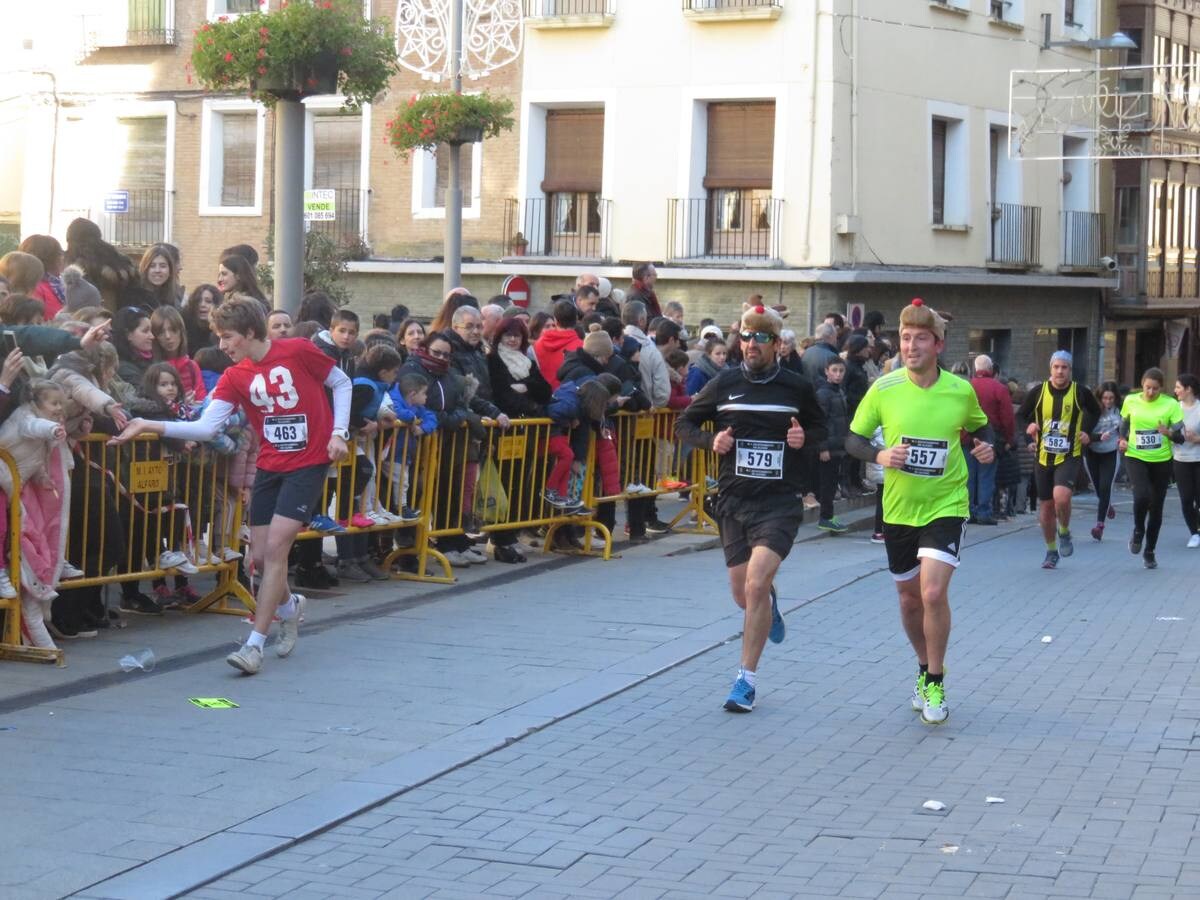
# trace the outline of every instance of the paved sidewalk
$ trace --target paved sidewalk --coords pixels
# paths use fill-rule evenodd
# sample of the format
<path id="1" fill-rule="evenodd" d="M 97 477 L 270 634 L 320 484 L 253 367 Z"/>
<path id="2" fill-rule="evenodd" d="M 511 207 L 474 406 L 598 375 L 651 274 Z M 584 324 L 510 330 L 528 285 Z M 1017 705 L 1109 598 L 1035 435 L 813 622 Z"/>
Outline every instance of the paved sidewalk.
<path id="1" fill-rule="evenodd" d="M 965 563 L 954 584 L 955 629 L 949 663 L 950 722 L 939 730 L 922 727 L 907 706 L 915 666 L 898 626 L 890 577 L 878 570 L 788 615 L 789 641 L 765 654 L 756 711 L 737 717 L 719 709 L 737 662 L 733 645 L 696 658 L 189 895 L 197 900 L 257 896 L 310 900 L 322 898 L 529 896 L 536 897 L 1190 897 L 1200 896 L 1199 757 L 1200 662 L 1200 552 L 1186 550 L 1175 496 L 1170 497 L 1157 571 L 1149 572 L 1123 547 L 1130 524 L 1126 505 L 1099 546 L 1088 538 L 1086 500 L 1079 504 L 1077 551 L 1054 572 L 1040 570 L 1042 546 L 1035 529 L 972 529 Z M 785 596 L 804 596 L 819 569 L 844 567 L 848 550 L 867 571 L 881 550 L 860 540 L 812 543 L 786 564 L 781 581 Z M 692 569 L 713 576 L 716 553 L 691 557 L 670 576 L 689 581 Z M 921 808 L 933 798 L 947 805 L 942 813 Z"/>
<path id="2" fill-rule="evenodd" d="M 726 594 L 718 555 L 685 553 L 704 540 L 680 534 L 629 550 L 616 562 L 554 558 L 551 563 L 471 568 L 458 586 L 432 587 L 403 583 L 360 588 L 314 602 L 297 653 L 283 662 L 268 651 L 262 675 L 242 678 L 221 660 L 248 628 L 234 617 L 209 616 L 135 621 L 125 632 L 71 645 L 67 670 L 7 663 L 0 705 L 0 746 L 12 768 L 0 821 L 0 897 L 55 897 L 90 887 L 89 896 L 162 896 L 203 882 L 587 706 L 736 635 L 741 623 Z M 823 572 L 784 596 L 795 603 L 857 577 L 864 549 L 879 551 L 860 538 L 814 538 L 825 547 Z M 140 646 L 152 646 L 163 660 L 151 675 L 118 673 L 116 657 Z M 229 697 L 241 708 L 209 711 L 189 705 L 188 697 Z M 810 548 L 796 558 L 817 558 Z"/>

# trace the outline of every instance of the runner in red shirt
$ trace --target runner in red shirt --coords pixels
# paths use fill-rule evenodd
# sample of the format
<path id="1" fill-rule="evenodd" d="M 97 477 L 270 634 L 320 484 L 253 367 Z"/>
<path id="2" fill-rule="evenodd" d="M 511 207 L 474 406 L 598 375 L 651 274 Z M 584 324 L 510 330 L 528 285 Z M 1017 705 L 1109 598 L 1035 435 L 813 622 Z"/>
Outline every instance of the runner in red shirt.
<path id="1" fill-rule="evenodd" d="M 286 657 L 295 647 L 304 598 L 290 592 L 287 582 L 287 559 L 297 534 L 305 527 L 321 494 L 329 465 L 346 457 L 352 381 L 309 341 L 298 339 L 268 340 L 265 317 L 258 301 L 231 299 L 211 312 L 212 327 L 223 350 L 236 364 L 223 373 L 201 418 L 194 422 L 170 422 L 133 419 L 111 443 L 124 443 L 143 433 L 155 433 L 167 438 L 205 442 L 211 440 L 239 405 L 262 440 L 249 510 L 254 566 L 261 576 L 257 598 L 254 629 L 243 647 L 226 657 L 229 664 L 247 674 L 255 674 L 261 667 L 263 646 L 276 611 L 283 622 L 276 655 Z M 332 411 L 324 389 L 333 392 Z"/>

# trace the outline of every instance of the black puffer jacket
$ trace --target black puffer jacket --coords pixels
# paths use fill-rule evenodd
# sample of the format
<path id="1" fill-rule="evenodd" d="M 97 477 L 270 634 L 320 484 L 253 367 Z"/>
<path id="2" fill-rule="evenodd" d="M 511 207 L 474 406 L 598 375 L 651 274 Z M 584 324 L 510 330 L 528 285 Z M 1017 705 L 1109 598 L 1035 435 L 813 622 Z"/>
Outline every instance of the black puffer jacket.
<path id="1" fill-rule="evenodd" d="M 851 417 L 869 388 L 870 379 L 860 358 L 850 355 L 847 360 L 845 380 L 843 384 L 846 396 L 847 407 Z"/>
<path id="2" fill-rule="evenodd" d="M 651 405 L 648 397 L 641 388 L 639 368 L 620 355 L 615 353 L 605 365 L 581 348 L 565 354 L 564 360 L 557 373 L 557 377 L 560 383 L 595 377 L 605 372 L 613 374 L 622 381 L 621 394 L 631 398 L 622 408 L 628 412 L 636 412 L 650 409 Z"/>
<path id="3" fill-rule="evenodd" d="M 420 374 L 429 381 L 425 407 L 436 414 L 439 427 L 448 430 L 456 429 L 468 420 L 469 412 L 466 405 L 466 383 L 460 375 L 452 370 L 440 375 L 434 373 L 426 369 L 417 355 L 411 355 L 401 369 L 399 374 L 412 373 Z"/>
<path id="4" fill-rule="evenodd" d="M 835 455 L 844 454 L 845 439 L 849 431 L 849 416 L 846 396 L 841 385 L 832 385 L 824 381 L 816 391 L 817 400 L 825 416 L 827 432 L 827 436 L 818 446 L 818 450 L 829 451 Z"/>
<path id="5" fill-rule="evenodd" d="M 474 383 L 474 391 L 467 403 L 470 412 L 474 414 L 474 423 L 478 424 L 478 417 L 496 418 L 502 411 L 495 405 L 487 358 L 482 346 L 471 347 L 455 332 L 446 332 L 453 353 L 450 363 L 451 371 L 457 373 L 466 381 Z"/>

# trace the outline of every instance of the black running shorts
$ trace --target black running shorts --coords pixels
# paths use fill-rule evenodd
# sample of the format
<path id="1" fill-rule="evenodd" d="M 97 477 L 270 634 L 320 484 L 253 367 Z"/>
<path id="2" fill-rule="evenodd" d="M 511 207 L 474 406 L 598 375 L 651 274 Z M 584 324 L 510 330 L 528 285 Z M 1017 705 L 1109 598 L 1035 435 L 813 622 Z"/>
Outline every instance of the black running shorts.
<path id="1" fill-rule="evenodd" d="M 775 552 L 782 560 L 788 556 L 803 520 L 803 504 L 797 499 L 793 507 L 787 508 L 769 508 L 765 510 L 760 506 L 724 504 L 720 512 L 719 528 L 727 567 L 732 568 L 748 562 L 753 547 L 764 546 Z"/>
<path id="2" fill-rule="evenodd" d="M 920 573 L 920 558 L 934 558 L 955 567 L 959 565 L 966 520 L 959 517 L 942 517 L 921 526 L 884 523 L 883 532 L 890 571 L 897 582 L 909 581 Z"/>
<path id="3" fill-rule="evenodd" d="M 1081 457 L 1069 457 L 1056 465 L 1044 466 L 1035 461 L 1034 470 L 1034 478 L 1039 501 L 1046 501 L 1052 499 L 1054 486 L 1063 486 L 1074 490 L 1080 471 Z"/>
<path id="4" fill-rule="evenodd" d="M 276 514 L 308 524 L 314 509 L 321 497 L 327 474 L 330 468 L 329 464 L 320 464 L 286 472 L 273 472 L 258 470 L 255 477 L 250 504 L 249 523 L 252 527 L 268 525 Z"/>

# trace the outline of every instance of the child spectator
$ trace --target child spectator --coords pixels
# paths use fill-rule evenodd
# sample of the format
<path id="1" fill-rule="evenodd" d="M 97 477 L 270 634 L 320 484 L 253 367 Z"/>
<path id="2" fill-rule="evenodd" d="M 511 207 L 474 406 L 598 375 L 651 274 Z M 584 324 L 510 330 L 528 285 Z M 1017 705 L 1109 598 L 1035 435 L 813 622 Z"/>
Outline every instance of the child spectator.
<path id="1" fill-rule="evenodd" d="M 420 436 L 434 433 L 438 425 L 437 415 L 426 407 L 429 380 L 417 372 L 406 372 L 398 377 L 390 393 L 397 419 L 409 428 L 405 447 L 397 452 L 402 462 L 392 472 L 393 484 L 399 474 L 400 482 L 399 491 L 400 515 L 403 521 L 413 521 L 420 518 L 420 510 L 408 505 L 411 472 L 417 452 L 417 441 Z"/>
<path id="2" fill-rule="evenodd" d="M 200 366 L 190 358 L 183 317 L 174 306 L 160 306 L 151 314 L 151 328 L 156 341 L 159 357 L 176 369 L 183 389 L 180 399 L 192 404 L 203 401 L 207 393 Z"/>
<path id="3" fill-rule="evenodd" d="M 168 542 L 168 547 L 159 555 L 158 566 L 164 570 L 176 570 L 175 581 L 175 591 L 169 590 L 163 577 L 153 580 L 155 600 L 162 609 L 189 604 L 199 599 L 199 594 L 190 588 L 185 574 L 197 574 L 199 570 L 189 560 L 181 548 L 189 538 L 188 506 L 176 501 L 180 479 L 177 471 L 172 469 L 168 490 L 159 494 L 157 507 L 151 508 L 153 494 L 135 495 L 133 503 L 146 503 L 142 516 L 152 547 L 160 537 Z M 166 421 L 193 421 L 198 414 L 184 395 L 182 382 L 176 369 L 168 363 L 158 361 L 147 369 L 131 412 L 142 418 Z M 163 454 L 162 445 L 148 443 L 144 459 L 162 458 L 172 461 L 172 454 Z M 182 445 L 182 450 L 189 451 L 195 447 L 189 442 Z"/>
<path id="4" fill-rule="evenodd" d="M 690 392 L 686 388 L 689 361 L 686 351 L 677 348 L 667 352 L 665 359 L 668 367 L 671 387 L 667 405 L 669 409 L 678 410 L 685 409 L 691 402 Z"/>
<path id="5" fill-rule="evenodd" d="M 222 351 L 216 347 L 205 347 L 196 351 L 194 359 L 201 372 L 201 377 L 205 387 L 206 393 L 213 389 L 221 374 L 232 365 L 232 360 Z"/>
<path id="6" fill-rule="evenodd" d="M 619 474 L 615 450 L 604 429 L 605 420 L 609 403 L 621 390 L 621 380 L 609 372 L 580 382 L 570 381 L 562 383 L 554 393 L 546 412 L 553 422 L 548 450 L 554 462 L 547 480 L 544 497 L 551 506 L 564 511 L 569 515 L 591 514 L 578 500 L 567 496 L 572 464 L 579 457 L 586 453 L 586 439 L 590 430 L 579 426 L 588 425 L 600 432 L 596 446 L 597 464 L 601 474 L 603 495 L 608 496 L 620 494 Z"/>
<path id="7" fill-rule="evenodd" d="M 685 386 L 688 395 L 695 395 L 717 374 L 725 367 L 727 358 L 727 344 L 721 337 L 706 337 L 702 342 L 706 345 L 702 354 L 688 370 Z"/>
<path id="8" fill-rule="evenodd" d="M 825 382 L 817 389 L 817 398 L 826 417 L 827 437 L 818 447 L 818 487 L 819 517 L 818 528 L 836 534 L 845 533 L 849 528 L 834 517 L 833 503 L 845 452 L 844 445 L 849 429 L 849 418 L 846 398 L 842 385 L 846 370 L 845 362 L 839 357 L 831 356 L 825 367 Z"/>
<path id="9" fill-rule="evenodd" d="M 64 411 L 66 396 L 60 385 L 44 380 L 35 380 L 28 387 L 28 401 L 16 409 L 0 428 L 0 446 L 12 455 L 21 483 L 21 573 L 22 639 L 36 647 L 57 648 L 45 625 L 51 615 L 51 603 L 58 595 L 54 589 L 63 573 L 65 544 L 70 507 L 70 470 L 74 463 L 65 442 Z M 8 466 L 0 466 L 0 488 L 9 496 L 14 490 Z M 7 533 L 0 536 L 0 546 L 8 549 Z"/>
<path id="10" fill-rule="evenodd" d="M 398 420 L 389 393 L 398 376 L 402 361 L 393 341 L 392 347 L 378 345 L 370 348 L 364 355 L 352 384 L 351 427 L 360 428 L 359 453 L 367 453 L 362 459 L 369 459 L 375 473 L 380 473 L 384 464 L 388 462 L 387 443 L 394 435 L 388 436 L 388 440 L 372 439 L 379 428 L 391 430 Z M 401 517 L 392 513 L 380 499 L 376 488 L 377 480 L 372 476 L 368 480 L 360 502 L 359 513 L 374 525 L 390 525 L 402 521 Z"/>

